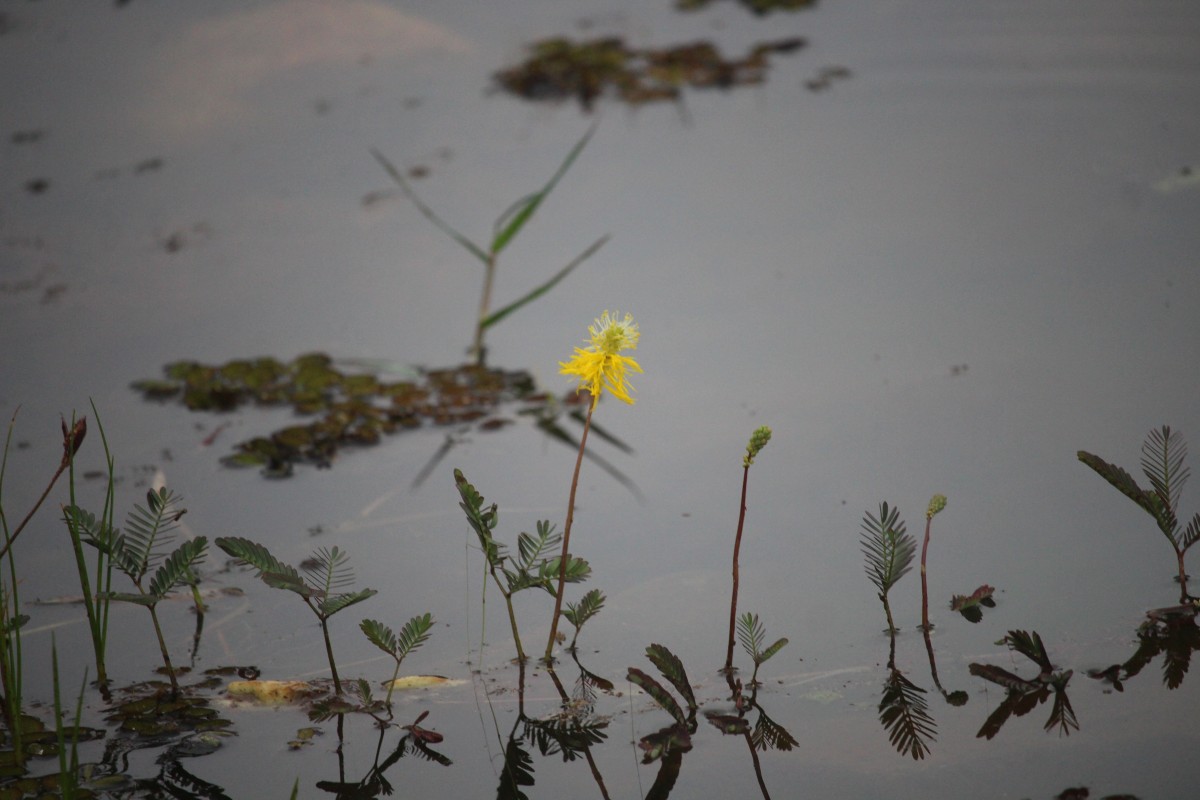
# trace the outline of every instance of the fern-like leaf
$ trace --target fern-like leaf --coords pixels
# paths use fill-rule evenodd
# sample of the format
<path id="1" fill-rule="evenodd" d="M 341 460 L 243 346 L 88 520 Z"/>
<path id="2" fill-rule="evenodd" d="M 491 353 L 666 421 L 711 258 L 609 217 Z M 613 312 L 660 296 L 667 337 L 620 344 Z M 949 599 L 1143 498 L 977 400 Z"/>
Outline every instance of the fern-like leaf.
<path id="1" fill-rule="evenodd" d="M 532 569 L 536 561 L 546 552 L 561 542 L 561 534 L 554 533 L 554 526 L 548 521 L 538 521 L 537 526 L 537 533 L 536 537 L 525 532 L 520 533 L 518 537 L 519 568 L 524 571 Z"/>
<path id="2" fill-rule="evenodd" d="M 652 644 L 646 648 L 646 656 L 666 679 L 670 682 L 686 701 L 688 705 L 689 711 L 696 711 L 697 703 L 685 669 L 680 659 L 662 644 Z"/>
<path id="3" fill-rule="evenodd" d="M 567 567 L 565 577 L 566 583 L 578 583 L 587 580 L 591 573 L 590 564 L 584 559 L 568 555 Z M 560 571 L 561 557 L 557 556 L 541 563 L 539 574 L 540 579 L 557 580 Z"/>
<path id="4" fill-rule="evenodd" d="M 404 626 L 399 635 L 395 652 L 401 662 L 409 654 L 423 645 L 431 636 L 430 632 L 434 622 L 430 612 L 423 615 L 413 616 Z"/>
<path id="5" fill-rule="evenodd" d="M 328 618 L 340 611 L 364 601 L 377 594 L 377 590 L 367 588 L 354 592 L 340 594 L 325 598 L 319 605 L 320 615 L 324 618 Z"/>
<path id="6" fill-rule="evenodd" d="M 758 662 L 759 648 L 766 635 L 764 626 L 760 622 L 758 615 L 747 612 L 737 619 L 737 632 L 738 638 L 743 648 L 753 661 Z"/>
<path id="7" fill-rule="evenodd" d="M 349 555 L 335 546 L 331 549 L 319 548 L 302 566 L 303 571 L 308 574 L 314 585 L 326 596 L 334 594 L 336 590 L 354 583 L 354 574 L 352 568 L 348 565 Z"/>
<path id="8" fill-rule="evenodd" d="M 1186 527 L 1179 541 L 1180 550 L 1185 551 L 1200 539 L 1200 512 L 1197 512 Z"/>
<path id="9" fill-rule="evenodd" d="M 599 589 L 592 589 L 586 593 L 577 604 L 568 603 L 563 615 L 576 629 L 580 628 L 603 608 L 606 598 Z"/>
<path id="10" fill-rule="evenodd" d="M 757 752 L 770 749 L 782 751 L 790 751 L 800 745 L 792 734 L 768 716 L 759 707 L 759 715 L 754 727 L 751 737 L 751 742 Z"/>
<path id="11" fill-rule="evenodd" d="M 197 582 L 194 569 L 206 556 L 207 542 L 206 537 L 201 536 L 183 542 L 164 560 L 152 578 L 149 589 L 151 594 L 161 599 L 172 589 L 178 586 Z"/>
<path id="12" fill-rule="evenodd" d="M 1112 485 L 1158 521 L 1160 528 L 1171 529 L 1171 518 L 1164 512 L 1169 510 L 1162 503 L 1158 496 L 1141 488 L 1132 477 L 1123 468 L 1109 463 L 1095 455 L 1082 450 L 1077 452 L 1078 459 L 1091 468 Z"/>
<path id="13" fill-rule="evenodd" d="M 666 689 L 653 678 L 638 668 L 630 667 L 627 673 L 628 680 L 636 685 L 644 691 L 676 720 L 681 725 L 686 725 L 687 719 L 679 705 Z"/>
<path id="14" fill-rule="evenodd" d="M 483 509 L 484 498 L 466 479 L 461 470 L 455 469 L 454 474 L 456 485 L 462 500 L 459 505 L 464 512 L 470 525 L 476 534 L 489 565 L 493 567 L 499 567 L 503 560 L 502 546 L 493 538 L 492 531 L 498 523 L 498 506 L 493 503 L 489 509 Z"/>
<path id="15" fill-rule="evenodd" d="M 360 628 L 372 644 L 390 656 L 395 657 L 397 643 L 395 633 L 384 623 L 371 619 L 363 619 L 360 623 Z"/>
<path id="16" fill-rule="evenodd" d="M 295 568 L 276 559 L 265 546 L 241 537 L 220 537 L 215 540 L 215 545 L 232 557 L 249 565 L 257 570 L 261 575 L 266 573 L 291 576 L 302 582 L 298 572 Z"/>
<path id="17" fill-rule="evenodd" d="M 789 643 L 789 638 L 782 637 L 761 652 L 755 663 L 760 665 L 767 661 Z"/>
<path id="18" fill-rule="evenodd" d="M 1038 665 L 1043 674 L 1049 675 L 1053 670 L 1053 666 L 1039 634 L 1035 631 L 1031 633 L 1023 630 L 1010 630 L 1002 641 L 1012 649 L 1024 655 Z"/>
<path id="19" fill-rule="evenodd" d="M 147 507 L 136 505 L 126 519 L 125 532 L 125 546 L 138 564 L 132 576 L 136 582 L 160 561 L 170 543 L 179 520 L 186 511 L 177 505 L 183 500 L 166 487 L 147 491 Z"/>
<path id="20" fill-rule="evenodd" d="M 916 540 L 906 532 L 906 524 L 900 520 L 898 510 L 884 502 L 879 506 L 879 516 L 875 517 L 869 511 L 863 519 L 860 542 L 866 561 L 866 569 L 868 576 L 877 587 L 882 595 L 887 594 L 891 587 L 911 569 L 916 550 Z"/>
<path id="21" fill-rule="evenodd" d="M 1161 501 L 1169 508 L 1173 515 L 1177 512 L 1179 498 L 1183 485 L 1189 477 L 1190 469 L 1182 465 L 1187 453 L 1186 443 L 1180 433 L 1171 431 L 1170 426 L 1164 426 L 1160 429 L 1151 430 L 1142 448 L 1143 455 L 1141 463 L 1144 472 Z"/>

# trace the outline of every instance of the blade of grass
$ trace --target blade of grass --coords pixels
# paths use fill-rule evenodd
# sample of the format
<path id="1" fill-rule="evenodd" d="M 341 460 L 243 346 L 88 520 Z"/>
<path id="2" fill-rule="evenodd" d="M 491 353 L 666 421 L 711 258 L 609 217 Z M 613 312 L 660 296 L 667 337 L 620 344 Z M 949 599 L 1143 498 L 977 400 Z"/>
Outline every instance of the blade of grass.
<path id="1" fill-rule="evenodd" d="M 610 236 L 606 234 L 596 241 L 577 257 L 543 284 L 519 299 L 485 317 L 480 323 L 481 328 L 486 329 L 520 308 L 538 298 L 550 290 L 607 242 Z"/>
<path id="2" fill-rule="evenodd" d="M 519 202 L 503 214 L 496 222 L 497 230 L 489 251 L 494 256 L 500 253 L 528 221 L 570 167 L 596 130 L 596 125 L 594 124 L 574 147 L 556 172 L 540 191 Z"/>
<path id="3" fill-rule="evenodd" d="M 489 263 L 489 256 L 480 248 L 444 221 L 430 208 L 422 201 L 404 178 L 396 167 L 374 148 L 368 150 L 396 183 L 408 199 L 413 202 L 421 213 L 445 233 L 460 244 L 485 265 Z"/>

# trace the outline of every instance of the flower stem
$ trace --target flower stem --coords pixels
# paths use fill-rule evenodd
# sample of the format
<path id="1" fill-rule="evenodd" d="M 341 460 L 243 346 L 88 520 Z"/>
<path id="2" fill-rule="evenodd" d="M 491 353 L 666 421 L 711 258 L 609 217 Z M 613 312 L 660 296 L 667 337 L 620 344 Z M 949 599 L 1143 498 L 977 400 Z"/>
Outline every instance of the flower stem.
<path id="1" fill-rule="evenodd" d="M 928 594 L 927 585 L 926 562 L 927 550 L 929 545 L 932 516 L 927 516 L 927 522 L 924 541 L 922 549 L 921 566 L 922 602 L 922 623 L 921 628 L 926 631 L 932 629 L 928 617 Z"/>
<path id="2" fill-rule="evenodd" d="M 730 619 L 727 652 L 724 669 L 727 673 L 733 671 L 732 662 L 734 642 L 737 602 L 739 587 L 739 555 L 743 532 L 744 521 L 747 509 L 746 504 L 749 464 L 744 465 L 743 485 L 742 483 L 740 510 L 732 561 L 732 585 Z"/>
<path id="3" fill-rule="evenodd" d="M 558 620 L 561 612 L 569 549 L 569 544 L 573 521 L 573 515 L 580 472 L 593 412 L 597 398 L 593 398 L 589 406 L 582 433 L 569 496 L 568 510 L 566 515 L 555 604 L 550 631 L 543 660 L 547 663 L 552 663 L 552 651 L 556 639 Z"/>

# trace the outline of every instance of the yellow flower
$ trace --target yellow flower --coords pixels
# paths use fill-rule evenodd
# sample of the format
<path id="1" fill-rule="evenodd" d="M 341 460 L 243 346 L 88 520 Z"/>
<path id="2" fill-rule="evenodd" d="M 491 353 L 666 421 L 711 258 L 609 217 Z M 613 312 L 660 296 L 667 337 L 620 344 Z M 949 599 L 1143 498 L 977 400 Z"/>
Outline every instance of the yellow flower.
<path id="1" fill-rule="evenodd" d="M 642 373 L 642 368 L 634 359 L 621 355 L 619 351 L 636 349 L 641 334 L 629 313 L 620 321 L 617 314 L 606 311 L 589 329 L 591 345 L 586 348 L 576 348 L 570 362 L 560 362 L 560 373 L 575 376 L 580 380 L 577 390 L 586 388 L 591 395 L 593 409 L 605 387 L 617 398 L 629 404 L 635 403 L 629 394 L 633 387 L 626 385 L 626 371 Z"/>

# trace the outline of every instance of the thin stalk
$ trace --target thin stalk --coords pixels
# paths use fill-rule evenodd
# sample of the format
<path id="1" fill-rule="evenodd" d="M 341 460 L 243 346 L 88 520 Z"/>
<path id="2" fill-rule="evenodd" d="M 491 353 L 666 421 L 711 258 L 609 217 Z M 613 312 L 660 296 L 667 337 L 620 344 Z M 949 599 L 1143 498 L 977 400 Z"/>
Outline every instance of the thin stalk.
<path id="1" fill-rule="evenodd" d="M 739 517 L 732 562 L 732 583 L 731 604 L 726 662 L 723 669 L 728 673 L 733 671 L 732 661 L 734 648 L 737 603 L 739 588 L 739 556 L 747 507 L 746 503 L 748 480 L 749 464 L 745 464 L 744 470 Z"/>
<path id="2" fill-rule="evenodd" d="M 485 360 L 484 339 L 484 321 L 488 317 L 496 263 L 496 253 L 491 251 L 488 255 L 485 265 L 485 276 L 476 328 L 472 353 L 478 366 L 483 366 Z"/>
<path id="3" fill-rule="evenodd" d="M 568 558 L 570 536 L 572 528 L 576 496 L 580 473 L 596 399 L 594 397 L 589 405 L 573 475 L 565 523 L 555 606 L 545 653 L 543 660 L 548 664 L 552 662 L 552 653 L 557 634 L 557 627 L 562 605 Z"/>
<path id="4" fill-rule="evenodd" d="M 922 630 L 929 631 L 932 627 L 929 622 L 928 615 L 928 599 L 927 576 L 926 564 L 927 552 L 931 536 L 931 530 L 932 516 L 927 516 L 927 522 L 922 550 L 920 571 L 921 577 L 922 601 L 922 622 L 921 626 Z"/>
<path id="5" fill-rule="evenodd" d="M 513 604 L 511 599 L 512 594 L 506 591 L 500 585 L 499 579 L 493 571 L 492 575 L 498 586 L 506 602 L 508 614 L 517 652 L 517 658 L 520 663 L 524 663 L 527 658 L 523 650 L 522 644 L 519 635 Z"/>
<path id="6" fill-rule="evenodd" d="M 43 503 L 60 476 L 71 466 L 74 453 L 78 448 L 86 434 L 86 418 L 76 422 L 73 418 L 71 430 L 67 429 L 65 420 L 62 425 L 64 453 L 59 465 L 42 494 L 34 505 L 8 537 L 6 528 L 6 542 L 0 550 L 0 559 L 8 553 L 14 542 Z M 15 411 L 9 427 L 5 450 L 5 466 L 6 464 L 7 448 L 15 421 Z M 0 480 L 3 474 L 0 469 Z"/>
<path id="7" fill-rule="evenodd" d="M 327 618 L 318 613 L 319 618 L 324 638 L 325 647 L 328 661 L 330 666 L 336 694 L 340 696 L 343 692 L 333 653 L 332 646 L 327 624 Z"/>
<path id="8" fill-rule="evenodd" d="M 179 688 L 173 665 L 170 659 L 168 651 L 157 616 L 156 604 L 147 606 L 151 615 L 153 624 L 160 648 L 163 659 L 174 694 L 178 694 Z"/>

